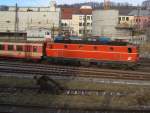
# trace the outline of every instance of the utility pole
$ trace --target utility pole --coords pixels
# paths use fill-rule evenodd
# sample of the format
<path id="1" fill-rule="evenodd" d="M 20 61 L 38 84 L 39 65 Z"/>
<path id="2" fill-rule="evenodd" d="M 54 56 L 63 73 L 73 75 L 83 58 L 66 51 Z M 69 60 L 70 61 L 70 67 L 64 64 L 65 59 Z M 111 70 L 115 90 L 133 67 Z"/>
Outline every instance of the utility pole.
<path id="1" fill-rule="evenodd" d="M 110 7 L 109 0 L 104 0 L 104 10 L 108 10 Z"/>
<path id="2" fill-rule="evenodd" d="M 15 33 L 19 32 L 18 31 L 18 21 L 19 23 L 18 14 L 18 6 L 16 2 L 15 13 Z"/>
<path id="3" fill-rule="evenodd" d="M 52 38 L 54 41 L 54 31 L 55 33 L 54 23 L 53 23 L 51 31 L 52 33 Z"/>
<path id="4" fill-rule="evenodd" d="M 139 33 L 140 27 L 140 6 L 138 4 L 138 10 L 137 19 L 138 29 L 137 27 Z"/>
<path id="5" fill-rule="evenodd" d="M 18 6 L 16 2 L 15 11 L 15 29 L 14 27 L 15 31 L 15 41 L 17 38 L 18 28 L 19 30 L 18 25 L 19 20 L 18 17 Z"/>

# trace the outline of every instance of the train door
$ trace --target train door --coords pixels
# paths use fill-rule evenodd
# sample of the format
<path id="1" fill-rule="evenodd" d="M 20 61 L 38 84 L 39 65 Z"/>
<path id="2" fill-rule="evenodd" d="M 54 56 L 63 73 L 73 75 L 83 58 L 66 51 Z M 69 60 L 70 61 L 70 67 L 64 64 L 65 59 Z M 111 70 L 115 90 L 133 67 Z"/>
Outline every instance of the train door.
<path id="1" fill-rule="evenodd" d="M 26 45 L 25 48 L 25 55 L 27 59 L 31 59 L 32 57 L 32 46 L 30 45 Z"/>

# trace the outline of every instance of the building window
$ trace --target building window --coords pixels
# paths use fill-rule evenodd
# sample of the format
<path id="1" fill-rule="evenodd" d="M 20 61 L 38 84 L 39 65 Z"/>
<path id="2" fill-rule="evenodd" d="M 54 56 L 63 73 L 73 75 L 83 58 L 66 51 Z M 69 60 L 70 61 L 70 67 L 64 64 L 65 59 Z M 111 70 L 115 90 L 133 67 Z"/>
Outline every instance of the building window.
<path id="1" fill-rule="evenodd" d="M 50 35 L 50 32 L 46 32 L 46 35 Z"/>
<path id="2" fill-rule="evenodd" d="M 129 21 L 129 17 L 126 17 L 126 21 Z"/>
<path id="3" fill-rule="evenodd" d="M 83 34 L 83 30 L 79 30 L 79 34 Z"/>
<path id="4" fill-rule="evenodd" d="M 13 45 L 8 45 L 8 51 L 13 51 Z"/>
<path id="5" fill-rule="evenodd" d="M 64 23 L 64 26 L 67 26 L 67 23 Z"/>
<path id="6" fill-rule="evenodd" d="M 122 17 L 122 21 L 125 21 L 125 17 Z"/>
<path id="7" fill-rule="evenodd" d="M 119 21 L 121 21 L 121 17 L 119 17 Z"/>
<path id="8" fill-rule="evenodd" d="M 136 22 L 138 22 L 138 19 L 136 19 Z"/>
<path id="9" fill-rule="evenodd" d="M 4 50 L 4 45 L 0 45 L 0 50 Z"/>
<path id="10" fill-rule="evenodd" d="M 79 23 L 79 26 L 82 26 L 82 23 Z"/>
<path id="11" fill-rule="evenodd" d="M 19 45 L 17 45 L 16 48 L 17 51 L 23 51 L 23 46 Z"/>
<path id="12" fill-rule="evenodd" d="M 141 19 L 139 19 L 139 22 L 141 22 Z"/>
<path id="13" fill-rule="evenodd" d="M 61 22 L 61 26 L 64 26 L 63 22 L 62 24 Z"/>
<path id="14" fill-rule="evenodd" d="M 79 16 L 79 20 L 82 20 L 82 16 Z"/>
<path id="15" fill-rule="evenodd" d="M 6 20 L 6 23 L 10 23 L 9 19 L 7 22 Z"/>
<path id="16" fill-rule="evenodd" d="M 85 26 L 85 22 L 84 21 L 83 26 Z"/>
<path id="17" fill-rule="evenodd" d="M 90 26 L 92 24 L 88 23 L 87 22 L 87 26 Z"/>
<path id="18" fill-rule="evenodd" d="M 90 20 L 91 19 L 90 16 L 87 16 L 87 20 Z"/>

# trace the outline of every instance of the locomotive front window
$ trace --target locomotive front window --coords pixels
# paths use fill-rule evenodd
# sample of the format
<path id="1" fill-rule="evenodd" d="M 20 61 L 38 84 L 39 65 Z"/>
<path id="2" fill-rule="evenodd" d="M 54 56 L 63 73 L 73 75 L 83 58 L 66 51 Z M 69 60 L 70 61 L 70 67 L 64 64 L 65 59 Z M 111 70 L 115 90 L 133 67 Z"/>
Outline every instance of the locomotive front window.
<path id="1" fill-rule="evenodd" d="M 4 45 L 0 45 L 0 50 L 4 50 Z"/>
<path id="2" fill-rule="evenodd" d="M 21 45 L 17 45 L 16 48 L 17 51 L 23 51 L 23 47 Z"/>
<path id="3" fill-rule="evenodd" d="M 132 48 L 128 48 L 128 53 L 132 53 Z"/>
<path id="4" fill-rule="evenodd" d="M 13 45 L 8 45 L 8 51 L 13 51 L 14 47 L 13 49 Z"/>

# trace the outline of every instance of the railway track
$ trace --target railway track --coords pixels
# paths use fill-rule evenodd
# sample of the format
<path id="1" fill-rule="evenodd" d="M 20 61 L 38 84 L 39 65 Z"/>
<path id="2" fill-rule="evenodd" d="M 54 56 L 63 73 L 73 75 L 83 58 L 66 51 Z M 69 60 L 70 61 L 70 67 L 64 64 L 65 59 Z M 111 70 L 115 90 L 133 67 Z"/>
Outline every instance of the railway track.
<path id="1" fill-rule="evenodd" d="M 118 109 L 102 108 L 78 108 L 60 107 L 50 106 L 52 107 L 37 106 L 31 105 L 33 106 L 25 105 L 9 104 L 0 104 L 0 110 L 2 106 L 2 109 L 6 109 L 5 108 L 8 110 L 3 110 L 4 112 L 2 113 L 38 113 L 36 112 L 41 113 L 149 113 L 150 111 L 149 109 L 142 109 L 138 108 L 137 110 L 137 108 L 129 109 L 128 108 L 124 109 Z"/>
<path id="2" fill-rule="evenodd" d="M 127 96 L 128 94 L 129 93 L 121 92 L 115 92 L 111 91 L 113 92 L 108 92 L 107 90 L 107 92 L 103 90 L 96 90 L 80 89 L 65 89 L 67 88 L 59 90 L 59 92 L 55 92 L 55 94 L 71 95 L 73 96 L 77 95 L 84 96 L 107 96 L 105 95 L 110 96 L 120 96 L 118 97 L 123 96 Z M 39 87 L 12 87 L 4 86 L 0 86 L 0 95 L 8 94 L 13 95 L 11 94 L 15 94 L 19 92 L 19 93 L 23 93 L 28 92 L 26 93 L 33 91 L 31 92 L 36 92 L 38 93 L 40 89 Z M 52 93 L 50 88 L 47 92 L 46 90 L 46 93 Z M 43 92 L 45 92 L 44 90 Z"/>
<path id="3" fill-rule="evenodd" d="M 32 66 L 37 65 L 40 67 L 47 67 L 51 65 L 49 64 L 37 63 L 33 62 L 35 63 L 31 62 L 26 62 L 22 60 L 19 60 L 15 59 L 17 60 L 3 59 L 4 60 L 0 59 L 0 64 L 7 63 L 11 64 L 11 63 L 15 64 L 14 63 L 17 65 L 21 64 L 20 63 L 28 66 L 32 65 L 30 66 L 34 65 Z M 145 67 L 146 68 L 149 68 L 150 64 L 150 59 L 142 58 L 139 62 L 138 64 L 140 65 L 138 66 L 137 70 L 134 71 L 145 71 Z M 54 66 L 59 66 L 68 67 L 75 68 L 73 67 L 77 67 L 79 66 L 73 66 L 69 65 L 69 66 L 57 64 L 58 65 L 52 64 Z M 92 69 L 94 69 L 92 68 L 99 69 L 97 66 L 92 67 L 94 66 L 89 67 Z M 104 66 L 100 67 L 100 68 L 107 69 L 107 67 L 102 67 Z M 148 69 L 146 69 L 147 72 L 150 72 L 150 70 Z M 78 67 L 80 68 L 85 68 L 83 66 Z M 133 69 L 129 70 L 129 69 L 126 71 L 130 71 Z"/>
<path id="4" fill-rule="evenodd" d="M 127 71 L 118 70 L 102 69 L 89 68 L 77 67 L 62 66 L 54 65 L 46 65 L 38 64 L 20 63 L 16 62 L 18 63 L 7 62 L 9 63 L 1 62 L 0 63 L 0 72 L 10 73 L 25 74 L 39 75 L 56 76 L 64 76 L 81 77 L 96 78 L 100 78 L 117 79 L 134 80 L 141 80 L 150 81 L 150 73 L 146 72 Z"/>

